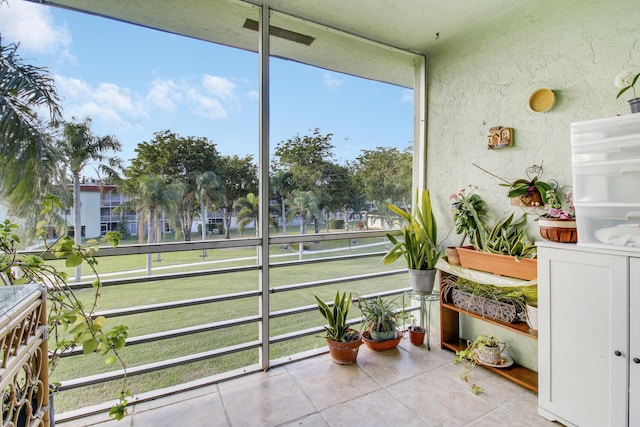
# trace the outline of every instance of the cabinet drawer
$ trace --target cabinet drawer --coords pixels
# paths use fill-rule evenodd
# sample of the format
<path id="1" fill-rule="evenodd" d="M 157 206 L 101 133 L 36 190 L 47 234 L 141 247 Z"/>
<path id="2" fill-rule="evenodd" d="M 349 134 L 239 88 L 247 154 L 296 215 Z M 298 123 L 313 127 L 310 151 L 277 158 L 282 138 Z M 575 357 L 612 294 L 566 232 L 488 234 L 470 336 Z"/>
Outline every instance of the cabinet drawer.
<path id="1" fill-rule="evenodd" d="M 640 204 L 630 205 L 606 205 L 576 204 L 576 220 L 578 231 L 578 244 L 594 245 L 619 249 L 621 247 L 631 250 L 640 252 Z"/>
<path id="2" fill-rule="evenodd" d="M 640 157 L 634 159 L 600 162 L 589 162 L 574 164 L 572 169 L 574 190 L 574 203 L 606 203 L 610 202 L 621 203 L 640 203 L 640 194 L 637 190 L 637 186 L 640 181 Z"/>

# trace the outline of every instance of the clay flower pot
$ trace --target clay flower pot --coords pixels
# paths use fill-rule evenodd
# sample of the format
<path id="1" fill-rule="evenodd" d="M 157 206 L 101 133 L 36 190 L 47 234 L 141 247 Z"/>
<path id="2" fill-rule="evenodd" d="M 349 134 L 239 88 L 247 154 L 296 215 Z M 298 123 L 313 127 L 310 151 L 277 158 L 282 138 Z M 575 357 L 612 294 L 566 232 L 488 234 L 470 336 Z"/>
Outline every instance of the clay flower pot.
<path id="1" fill-rule="evenodd" d="M 410 342 L 415 345 L 423 345 L 425 340 L 426 330 L 423 328 L 417 327 L 411 327 L 408 329 Z"/>
<path id="2" fill-rule="evenodd" d="M 353 341 L 347 342 L 335 341 L 327 338 L 327 342 L 332 359 L 336 363 L 346 365 L 355 363 L 357 358 L 359 348 L 362 343 L 362 334 L 360 334 L 360 339 Z"/>

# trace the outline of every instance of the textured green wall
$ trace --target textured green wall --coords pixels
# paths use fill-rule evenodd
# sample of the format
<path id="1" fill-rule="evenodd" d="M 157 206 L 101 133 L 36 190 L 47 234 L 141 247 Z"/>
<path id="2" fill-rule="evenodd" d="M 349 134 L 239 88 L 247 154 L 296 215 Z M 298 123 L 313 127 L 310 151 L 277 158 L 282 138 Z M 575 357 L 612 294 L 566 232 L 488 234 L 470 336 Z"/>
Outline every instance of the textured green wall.
<path id="1" fill-rule="evenodd" d="M 475 167 L 474 163 L 507 180 L 524 177 L 527 166 L 544 163 L 544 179 L 555 179 L 566 185 L 571 185 L 570 123 L 631 113 L 626 98 L 616 99 L 618 89 L 613 84 L 614 76 L 627 69 L 640 73 L 640 2 L 633 0 L 598 1 L 592 0 L 531 0 L 502 16 L 497 16 L 490 26 L 472 31 L 461 38 L 444 45 L 428 59 L 428 121 L 427 178 L 433 201 L 437 208 L 441 235 L 445 234 L 452 222 L 449 195 L 470 184 L 477 185 L 479 194 L 486 200 L 495 216 L 512 209 L 503 187 L 498 186 L 499 180 Z M 490 127 L 498 125 L 515 128 L 515 147 L 488 151 L 486 142 Z M 553 89 L 559 97 L 556 106 L 546 113 L 533 113 L 528 106 L 529 95 L 535 90 L 544 87 Z M 519 362 L 535 369 L 537 365 L 536 351 L 525 343 L 515 345 L 523 350 Z M 468 334 L 490 332 L 482 325 L 471 325 Z M 534 239 L 539 239 L 536 223 L 530 223 L 529 230 Z M 460 238 L 453 236 L 448 239 L 451 244 L 458 243 Z M 510 336 L 506 338 L 516 343 L 522 338 Z"/>

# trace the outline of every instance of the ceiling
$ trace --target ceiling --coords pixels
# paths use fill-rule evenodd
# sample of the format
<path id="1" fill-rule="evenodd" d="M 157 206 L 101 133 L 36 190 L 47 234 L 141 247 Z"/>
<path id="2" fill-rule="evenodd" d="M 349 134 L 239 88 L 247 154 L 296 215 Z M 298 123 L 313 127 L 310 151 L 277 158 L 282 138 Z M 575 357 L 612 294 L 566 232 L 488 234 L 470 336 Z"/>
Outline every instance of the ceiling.
<path id="1" fill-rule="evenodd" d="M 458 39 L 477 26 L 488 25 L 499 16 L 512 11 L 526 0 L 457 0 L 449 3 L 439 0 L 248 0 L 148 0 L 143 1 L 121 0 L 98 1 L 94 0 L 31 0 L 33 1 L 72 9 L 247 50 L 257 51 L 258 43 L 257 32 L 243 27 L 247 18 L 259 22 L 259 6 L 267 6 L 272 9 L 271 26 L 299 33 L 315 39 L 309 46 L 279 37 L 271 37 L 271 51 L 272 55 L 346 73 L 413 88 L 413 64 L 416 60 L 416 55 L 427 56 L 445 48 L 448 42 Z"/>

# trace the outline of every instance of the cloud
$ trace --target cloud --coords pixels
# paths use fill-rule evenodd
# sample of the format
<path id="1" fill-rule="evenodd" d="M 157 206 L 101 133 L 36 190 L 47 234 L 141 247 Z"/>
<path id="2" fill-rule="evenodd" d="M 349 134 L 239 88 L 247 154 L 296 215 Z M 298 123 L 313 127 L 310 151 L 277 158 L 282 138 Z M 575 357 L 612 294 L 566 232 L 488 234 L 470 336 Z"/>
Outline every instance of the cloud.
<path id="1" fill-rule="evenodd" d="M 173 111 L 176 109 L 176 103 L 182 100 L 183 96 L 179 87 L 173 80 L 166 80 L 156 79 L 151 84 L 151 88 L 146 97 L 147 100 L 154 105 L 166 110 Z"/>
<path id="2" fill-rule="evenodd" d="M 64 110 L 66 118 L 75 117 L 80 120 L 87 116 L 108 126 L 128 126 L 142 118 L 148 117 L 144 104 L 132 91 L 112 83 L 100 83 L 94 87 L 88 83 L 79 79 L 56 75 L 56 85 L 59 95 L 64 99 Z"/>
<path id="3" fill-rule="evenodd" d="M 337 88 L 341 86 L 342 82 L 342 80 L 341 80 L 331 73 L 325 72 L 323 75 L 323 79 L 325 86 L 326 86 L 331 90 L 337 89 Z"/>
<path id="4" fill-rule="evenodd" d="M 202 79 L 202 85 L 205 90 L 214 97 L 229 102 L 237 102 L 237 98 L 235 92 L 235 84 L 227 78 L 205 74 Z"/>
<path id="5" fill-rule="evenodd" d="M 197 115 L 215 120 L 226 119 L 228 115 L 226 110 L 218 99 L 204 95 L 194 88 L 190 88 L 187 93 L 189 100 L 195 104 L 192 107 L 192 111 Z"/>
<path id="6" fill-rule="evenodd" d="M 67 49 L 71 43 L 71 37 L 66 26 L 55 25 L 51 14 L 47 6 L 24 1 L 13 0 L 0 6 L 0 30 L 4 42 L 20 42 L 20 49 L 36 53 L 48 53 L 73 58 Z"/>

